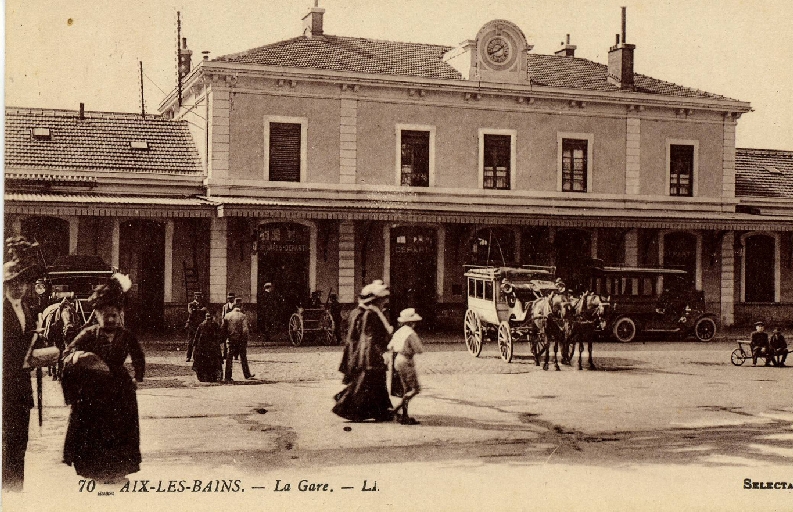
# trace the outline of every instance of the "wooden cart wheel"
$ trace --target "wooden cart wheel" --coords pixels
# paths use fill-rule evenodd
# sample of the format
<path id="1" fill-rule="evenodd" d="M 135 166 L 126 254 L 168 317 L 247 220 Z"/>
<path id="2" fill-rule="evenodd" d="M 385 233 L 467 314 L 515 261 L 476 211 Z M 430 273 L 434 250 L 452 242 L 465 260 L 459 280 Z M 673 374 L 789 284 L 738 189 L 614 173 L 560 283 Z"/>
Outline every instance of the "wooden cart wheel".
<path id="1" fill-rule="evenodd" d="M 324 345 L 329 346 L 334 345 L 336 341 L 335 336 L 335 326 L 333 318 L 329 311 L 324 311 L 320 319 L 319 324 L 321 328 L 320 336 L 320 340 Z"/>
<path id="2" fill-rule="evenodd" d="M 304 336 L 303 320 L 301 315 L 298 313 L 293 313 L 289 320 L 288 333 L 290 341 L 293 346 L 301 346 Z"/>
<path id="3" fill-rule="evenodd" d="M 744 351 L 740 349 L 735 349 L 731 355 L 731 360 L 732 364 L 736 366 L 742 366 L 746 359 L 746 355 Z"/>
<path id="4" fill-rule="evenodd" d="M 482 325 L 476 312 L 470 309 L 468 309 L 465 316 L 464 327 L 465 342 L 468 350 L 473 356 L 477 357 L 480 355 L 482 347 Z"/>
<path id="5" fill-rule="evenodd" d="M 513 354 L 513 343 L 510 326 L 507 321 L 502 321 L 499 326 L 498 331 L 497 338 L 501 356 L 502 359 L 509 363 L 511 362 Z"/>

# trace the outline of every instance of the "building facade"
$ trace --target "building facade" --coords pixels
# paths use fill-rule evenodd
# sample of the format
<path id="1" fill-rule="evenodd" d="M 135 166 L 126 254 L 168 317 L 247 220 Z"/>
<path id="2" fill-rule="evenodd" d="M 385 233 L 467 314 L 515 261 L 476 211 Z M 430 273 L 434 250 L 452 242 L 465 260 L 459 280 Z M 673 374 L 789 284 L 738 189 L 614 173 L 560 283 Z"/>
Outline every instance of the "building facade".
<path id="1" fill-rule="evenodd" d="M 196 159 L 190 172 L 136 175 L 128 194 L 159 194 L 157 206 L 133 211 L 128 202 L 99 211 L 79 196 L 52 206 L 47 198 L 6 194 L 6 213 L 19 228 L 27 215 L 52 215 L 70 222 L 69 249 L 84 250 L 79 241 L 85 223 L 113 235 L 106 256 L 123 267 L 121 237 L 115 224 L 128 216 L 158 223 L 165 241 L 152 251 L 164 253 L 163 302 L 165 311 L 179 307 L 185 286 L 180 284 L 189 264 L 200 270 L 200 283 L 214 305 L 222 304 L 229 291 L 242 298 L 255 316 L 265 282 L 273 283 L 285 316 L 313 290 L 338 293 L 341 303 L 352 305 L 362 284 L 381 278 L 391 285 L 393 311 L 412 305 L 435 325 L 459 328 L 465 308 L 464 264 L 549 264 L 575 289 L 587 286 L 582 266 L 593 257 L 610 264 L 679 267 L 688 270 L 692 284 L 705 292 L 708 307 L 726 326 L 760 317 L 773 321 L 793 319 L 793 190 L 791 169 L 780 164 L 763 194 L 743 184 L 766 172 L 761 150 L 741 150 L 736 164 L 735 129 L 741 115 L 752 110 L 748 103 L 654 79 L 633 71 L 634 46 L 618 38 L 606 65 L 575 57 L 576 47 L 568 42 L 554 55 L 537 55 L 517 25 L 497 19 L 456 47 L 384 41 L 328 35 L 323 32 L 324 9 L 314 7 L 304 19 L 304 33 L 299 37 L 189 66 L 189 49 L 183 86 L 162 100 L 162 120 L 190 131 Z M 122 185 L 97 178 L 105 194 Z M 149 231 L 148 224 L 128 233 L 133 240 Z"/>

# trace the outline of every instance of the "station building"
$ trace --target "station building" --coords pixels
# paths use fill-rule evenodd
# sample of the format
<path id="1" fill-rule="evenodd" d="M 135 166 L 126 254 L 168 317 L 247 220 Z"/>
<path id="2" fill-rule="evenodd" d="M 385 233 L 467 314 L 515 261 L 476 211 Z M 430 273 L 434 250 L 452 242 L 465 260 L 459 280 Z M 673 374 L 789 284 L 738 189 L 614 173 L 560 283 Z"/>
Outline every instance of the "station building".
<path id="1" fill-rule="evenodd" d="M 464 264 L 555 264 L 558 274 L 576 289 L 585 287 L 584 263 L 595 257 L 611 265 L 684 267 L 725 326 L 760 318 L 783 322 L 793 316 L 793 152 L 735 149 L 735 127 L 741 115 L 752 110 L 749 103 L 651 78 L 633 71 L 635 46 L 618 37 L 605 65 L 577 57 L 569 40 L 553 55 L 536 55 L 519 27 L 506 20 L 491 21 L 457 47 L 374 40 L 324 34 L 322 8 L 313 7 L 304 19 L 304 33 L 296 38 L 201 62 L 189 69 L 190 51 L 183 47 L 184 82 L 159 105 L 163 117 L 144 122 L 172 126 L 190 157 L 190 166 L 146 170 L 137 168 L 96 177 L 96 189 L 85 188 L 60 202 L 67 189 L 51 188 L 27 195 L 9 186 L 9 172 L 31 172 L 6 167 L 6 216 L 23 233 L 32 216 L 57 216 L 69 225 L 69 250 L 103 252 L 124 268 L 124 243 L 137 251 L 149 238 L 162 266 L 142 272 L 157 284 L 165 317 L 183 307 L 192 267 L 213 304 L 222 304 L 229 290 L 242 297 L 255 316 L 264 283 L 272 281 L 288 312 L 312 290 L 338 293 L 341 302 L 352 306 L 362 285 L 379 277 L 391 285 L 393 311 L 412 306 L 436 326 L 460 327 L 465 308 Z M 108 233 L 95 249 L 80 244 L 97 238 L 81 234 L 85 228 Z M 119 201 L 90 199 L 100 193 L 122 196 Z M 127 195 L 151 201 L 144 207 L 124 199 Z M 46 175 L 80 174 L 69 168 Z M 14 147 L 23 143 L 12 138 L 5 143 Z M 86 166 L 86 177 L 100 172 Z"/>

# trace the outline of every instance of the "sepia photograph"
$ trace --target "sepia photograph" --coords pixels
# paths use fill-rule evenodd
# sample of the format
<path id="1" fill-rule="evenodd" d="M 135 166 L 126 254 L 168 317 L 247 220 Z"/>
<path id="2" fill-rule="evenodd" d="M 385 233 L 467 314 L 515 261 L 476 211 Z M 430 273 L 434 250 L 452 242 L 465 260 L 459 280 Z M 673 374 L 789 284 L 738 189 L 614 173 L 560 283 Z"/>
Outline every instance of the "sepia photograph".
<path id="1" fill-rule="evenodd" d="M 6 0 L 4 28 L 2 438 L 2 509 L 6 511 L 427 510 L 450 511 L 793 511 L 793 347 L 793 265 L 793 4 L 780 0 L 539 0 L 519 2 L 500 0 L 138 0 Z"/>

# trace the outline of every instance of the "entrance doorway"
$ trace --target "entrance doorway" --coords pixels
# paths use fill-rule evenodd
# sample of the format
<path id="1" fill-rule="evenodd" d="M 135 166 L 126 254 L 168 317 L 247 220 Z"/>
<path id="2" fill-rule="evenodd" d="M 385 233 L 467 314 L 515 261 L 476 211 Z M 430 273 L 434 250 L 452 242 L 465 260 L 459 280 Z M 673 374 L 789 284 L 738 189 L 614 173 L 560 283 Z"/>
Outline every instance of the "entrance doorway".
<path id="1" fill-rule="evenodd" d="M 516 260 L 515 255 L 515 249 L 516 245 L 514 231 L 507 229 L 498 227 L 482 229 L 477 231 L 469 242 L 469 254 L 468 261 L 470 264 L 488 266 L 486 265 L 500 266 L 514 264 Z"/>
<path id="2" fill-rule="evenodd" d="M 413 307 L 423 317 L 428 328 L 434 324 L 436 298 L 436 233 L 435 229 L 424 227 L 404 226 L 391 229 L 390 252 L 390 277 L 391 295 L 390 302 L 391 318 L 394 322 L 402 309 Z"/>
<path id="3" fill-rule="evenodd" d="M 122 223 L 120 229 L 119 264 L 121 271 L 128 273 L 132 282 L 132 288 L 128 296 L 128 302 L 125 311 L 125 322 L 126 326 L 139 332 L 156 332 L 162 330 L 164 323 L 164 279 L 165 257 L 165 234 L 164 225 L 156 221 L 136 219 Z"/>
<path id="4" fill-rule="evenodd" d="M 684 270 L 688 273 L 685 278 L 681 278 L 678 282 L 674 282 L 670 279 L 666 278 L 663 286 L 673 288 L 680 287 L 691 288 L 695 287 L 696 277 L 697 260 L 696 256 L 697 238 L 694 234 L 683 232 L 668 233 L 664 237 L 664 244 L 663 267 Z"/>
<path id="5" fill-rule="evenodd" d="M 588 267 L 591 260 L 591 235 L 586 231 L 574 229 L 565 229 L 556 232 L 554 245 L 555 249 L 555 257 L 556 273 L 571 291 L 580 293 L 588 289 L 589 283 Z"/>
<path id="6" fill-rule="evenodd" d="M 266 326 L 263 295 L 265 283 L 272 283 L 275 296 L 274 324 L 278 331 L 284 330 L 289 317 L 299 305 L 307 303 L 310 293 L 309 271 L 310 243 L 310 229 L 306 226 L 294 223 L 273 223 L 260 226 L 258 232 L 258 269 L 257 280 L 258 327 L 261 331 Z"/>

